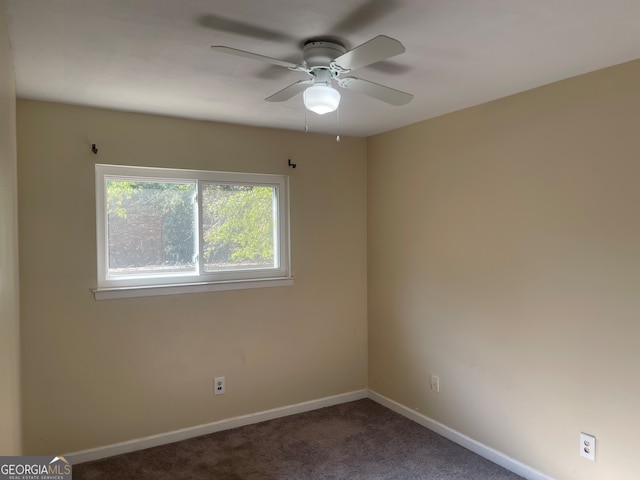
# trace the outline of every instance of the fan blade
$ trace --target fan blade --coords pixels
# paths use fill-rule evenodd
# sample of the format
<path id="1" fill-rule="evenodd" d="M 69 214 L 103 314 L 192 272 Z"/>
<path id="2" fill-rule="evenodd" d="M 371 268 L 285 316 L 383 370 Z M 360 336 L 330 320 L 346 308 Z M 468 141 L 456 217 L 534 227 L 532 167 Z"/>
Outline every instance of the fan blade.
<path id="1" fill-rule="evenodd" d="M 340 67 L 347 70 L 354 70 L 378 62 L 405 52 L 405 47 L 397 40 L 384 35 L 380 35 L 368 41 L 336 58 L 334 62 Z"/>
<path id="2" fill-rule="evenodd" d="M 408 93 L 404 92 L 369 81 L 353 77 L 347 77 L 339 79 L 339 85 L 346 89 L 362 93 L 379 100 L 395 106 L 399 106 L 407 104 L 413 99 L 413 95 Z"/>
<path id="3" fill-rule="evenodd" d="M 288 86 L 276 93 L 265 99 L 266 101 L 271 102 L 283 102 L 288 100 L 294 96 L 304 91 L 307 87 L 314 82 L 311 80 L 303 80 L 292 84 Z"/>
<path id="4" fill-rule="evenodd" d="M 385 15 L 399 6 L 397 1 L 393 0 L 368 0 L 359 7 L 354 10 L 345 18 L 329 31 L 342 32 L 352 32 L 363 28 L 368 25 L 372 24 Z"/>
<path id="5" fill-rule="evenodd" d="M 302 66 L 282 60 L 277 59 L 241 50 L 229 47 L 223 46 L 211 46 L 211 49 L 218 52 L 234 55 L 247 58 L 261 61 L 266 62 L 283 67 L 298 70 L 300 69 L 305 70 Z"/>
<path id="6" fill-rule="evenodd" d="M 197 20 L 200 25 L 212 29 L 231 33 L 265 40 L 278 41 L 298 41 L 288 35 L 262 27 L 239 21 L 215 15 L 202 15 Z"/>

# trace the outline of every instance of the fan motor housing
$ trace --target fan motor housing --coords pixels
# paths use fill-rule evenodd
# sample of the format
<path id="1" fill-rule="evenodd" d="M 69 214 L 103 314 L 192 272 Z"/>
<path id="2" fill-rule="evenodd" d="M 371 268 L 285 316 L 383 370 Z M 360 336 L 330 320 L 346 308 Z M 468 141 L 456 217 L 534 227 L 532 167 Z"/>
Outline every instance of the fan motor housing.
<path id="1" fill-rule="evenodd" d="M 346 51 L 345 47 L 335 42 L 310 40 L 303 45 L 303 60 L 307 68 L 320 67 L 328 67 L 331 61 L 345 53 Z"/>

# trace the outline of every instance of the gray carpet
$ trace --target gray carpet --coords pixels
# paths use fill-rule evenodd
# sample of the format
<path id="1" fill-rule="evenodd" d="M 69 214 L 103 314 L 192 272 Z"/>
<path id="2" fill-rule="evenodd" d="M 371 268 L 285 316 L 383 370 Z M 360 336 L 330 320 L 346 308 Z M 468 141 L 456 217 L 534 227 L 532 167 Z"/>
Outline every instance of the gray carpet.
<path id="1" fill-rule="evenodd" d="M 167 445 L 73 466 L 73 480 L 179 480 L 279 480 L 283 479 L 300 480 L 340 479 L 387 480 L 423 479 L 428 480 L 514 480 L 522 478 L 486 460 L 421 426 L 370 400 L 366 399 L 221 432 Z"/>

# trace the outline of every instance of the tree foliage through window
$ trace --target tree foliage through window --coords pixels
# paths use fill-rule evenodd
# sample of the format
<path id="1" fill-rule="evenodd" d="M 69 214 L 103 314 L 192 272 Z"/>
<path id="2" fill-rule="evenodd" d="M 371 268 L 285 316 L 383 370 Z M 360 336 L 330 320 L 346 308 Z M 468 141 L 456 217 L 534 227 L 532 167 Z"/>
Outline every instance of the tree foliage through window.
<path id="1" fill-rule="evenodd" d="M 273 188 L 248 185 L 205 184 L 202 192 L 204 255 L 206 269 L 240 265 L 274 265 L 274 233 L 275 225 Z"/>
<path id="2" fill-rule="evenodd" d="M 155 182 L 137 182 L 114 180 L 109 180 L 107 184 L 109 259 L 110 269 L 150 271 L 186 271 L 194 269 L 196 248 L 195 235 L 195 183 Z"/>
<path id="3" fill-rule="evenodd" d="M 144 273 L 149 272 L 177 272 L 192 271 L 197 268 L 197 220 L 196 182 L 152 181 L 136 181 L 109 179 L 106 184 L 107 196 L 109 267 L 111 271 Z M 201 188 L 202 214 L 202 247 L 205 272 L 247 267 L 273 267 L 275 263 L 275 247 L 274 234 L 276 227 L 273 187 L 203 183 Z"/>

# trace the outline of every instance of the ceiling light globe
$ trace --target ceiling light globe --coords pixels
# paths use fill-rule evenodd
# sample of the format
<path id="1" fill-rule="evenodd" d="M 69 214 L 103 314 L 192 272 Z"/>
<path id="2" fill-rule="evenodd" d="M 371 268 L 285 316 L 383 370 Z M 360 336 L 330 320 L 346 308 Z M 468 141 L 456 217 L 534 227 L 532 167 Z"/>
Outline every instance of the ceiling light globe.
<path id="1" fill-rule="evenodd" d="M 320 84 L 308 87 L 303 94 L 303 98 L 305 106 L 308 110 L 321 115 L 335 111 L 338 107 L 340 100 L 340 93 L 335 89 L 327 85 Z"/>

